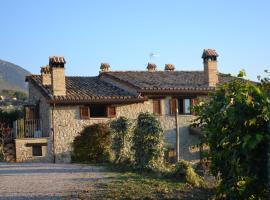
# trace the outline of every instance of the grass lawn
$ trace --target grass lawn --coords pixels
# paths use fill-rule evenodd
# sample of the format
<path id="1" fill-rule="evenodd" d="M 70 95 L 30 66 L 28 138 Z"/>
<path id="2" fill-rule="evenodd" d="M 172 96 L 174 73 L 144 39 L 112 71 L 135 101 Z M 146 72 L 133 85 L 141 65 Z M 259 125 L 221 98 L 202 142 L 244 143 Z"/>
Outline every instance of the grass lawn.
<path id="1" fill-rule="evenodd" d="M 84 193 L 80 195 L 81 199 L 145 199 L 205 199 L 209 199 L 213 194 L 213 189 L 194 188 L 188 184 L 174 180 L 162 178 L 159 178 L 153 175 L 146 174 L 144 175 L 133 172 L 112 172 L 110 173 L 106 173 L 105 178 L 98 180 L 93 189 L 95 190 Z"/>

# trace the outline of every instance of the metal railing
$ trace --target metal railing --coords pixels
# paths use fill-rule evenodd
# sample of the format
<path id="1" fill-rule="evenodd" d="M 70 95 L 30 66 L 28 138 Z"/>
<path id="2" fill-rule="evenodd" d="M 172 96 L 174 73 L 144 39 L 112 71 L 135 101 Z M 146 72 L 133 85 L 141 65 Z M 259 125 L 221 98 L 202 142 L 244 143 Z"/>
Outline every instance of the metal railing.
<path id="1" fill-rule="evenodd" d="M 14 130 L 15 138 L 38 138 L 42 137 L 41 124 L 41 120 L 39 119 L 19 119 L 15 121 L 13 126 Z"/>

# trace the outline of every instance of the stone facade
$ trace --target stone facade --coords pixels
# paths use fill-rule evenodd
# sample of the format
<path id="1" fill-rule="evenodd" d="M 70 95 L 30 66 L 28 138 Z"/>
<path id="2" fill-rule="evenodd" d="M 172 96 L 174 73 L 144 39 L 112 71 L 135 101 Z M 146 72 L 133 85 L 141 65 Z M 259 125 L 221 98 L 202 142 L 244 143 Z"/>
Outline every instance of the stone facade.
<path id="1" fill-rule="evenodd" d="M 52 160 L 51 153 L 49 157 L 48 152 L 49 147 L 50 148 L 52 147 L 48 146 L 48 138 L 28 138 L 24 139 L 17 139 L 15 140 L 16 152 L 16 162 L 51 162 Z M 38 156 L 34 156 L 33 153 L 33 146 L 34 146 L 36 145 L 40 146 L 42 155 Z"/>
<path id="2" fill-rule="evenodd" d="M 42 138 L 16 139 L 15 143 L 16 151 L 16 161 L 19 162 L 27 161 L 40 162 L 52 162 L 53 160 L 53 156 L 51 138 L 51 109 L 45 98 L 35 87 L 32 83 L 29 83 L 29 102 L 30 104 L 39 105 L 39 117 L 41 122 L 41 126 Z M 33 157 L 32 154 L 32 147 L 28 146 L 25 146 L 29 143 L 33 144 L 35 143 L 37 144 L 42 143 L 46 143 L 46 146 L 42 146 L 42 157 Z"/>
<path id="3" fill-rule="evenodd" d="M 55 147 L 56 162 L 70 162 L 71 160 L 72 143 L 75 137 L 87 126 L 96 123 L 107 123 L 115 118 L 100 118 L 80 119 L 80 113 L 79 106 L 57 106 L 54 111 L 54 125 L 55 135 L 54 139 Z M 190 122 L 195 118 L 191 115 L 179 115 L 178 120 L 180 132 L 180 157 L 187 160 L 195 160 L 199 159 L 199 153 L 197 149 L 193 147 L 199 143 L 199 139 L 195 136 L 189 134 L 189 126 Z M 175 125 L 175 117 L 168 114 L 170 109 L 168 107 L 169 103 L 169 97 L 162 100 L 162 111 L 164 114 L 160 116 L 157 116 L 161 123 L 163 129 L 165 133 L 165 141 L 167 147 L 175 147 L 176 130 Z M 136 119 L 140 112 L 148 112 L 153 113 L 153 108 L 152 99 L 143 103 L 138 103 L 122 105 L 116 105 L 116 117 L 124 116 L 130 119 Z"/>
<path id="4" fill-rule="evenodd" d="M 115 118 L 100 118 L 80 119 L 80 105 L 73 105 L 63 106 L 57 105 L 54 107 L 48 104 L 43 95 L 29 82 L 29 102 L 35 104 L 39 101 L 40 117 L 42 124 L 42 136 L 47 137 L 47 146 L 43 149 L 44 153 L 44 157 L 41 159 L 35 159 L 35 161 L 42 161 L 53 162 L 54 160 L 53 154 L 55 154 L 55 161 L 59 163 L 67 163 L 71 161 L 72 143 L 74 139 L 85 127 L 95 123 L 107 123 Z M 178 119 L 180 138 L 180 157 L 187 160 L 195 160 L 199 159 L 199 152 L 195 147 L 199 142 L 198 136 L 190 135 L 189 132 L 189 124 L 195 117 L 191 115 L 179 115 Z M 170 115 L 170 110 L 169 103 L 170 95 L 168 97 L 161 99 L 161 107 L 162 115 L 156 116 L 160 121 L 165 134 L 165 146 L 171 148 L 175 148 L 176 132 L 175 117 Z M 135 120 L 140 112 L 148 112 L 153 113 L 153 104 L 151 98 L 150 100 L 140 103 L 118 104 L 113 104 L 116 108 L 116 118 L 123 116 Z M 18 152 L 17 157 L 18 161 L 24 161 L 28 159 L 33 160 L 32 155 L 30 150 L 22 147 L 23 145 L 21 141 L 18 140 L 16 148 Z"/>

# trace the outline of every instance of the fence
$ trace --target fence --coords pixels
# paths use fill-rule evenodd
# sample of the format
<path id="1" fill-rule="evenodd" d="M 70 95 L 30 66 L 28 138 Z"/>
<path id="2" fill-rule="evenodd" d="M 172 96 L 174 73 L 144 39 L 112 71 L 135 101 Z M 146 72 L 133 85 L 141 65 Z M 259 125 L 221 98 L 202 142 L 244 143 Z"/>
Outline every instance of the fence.
<path id="1" fill-rule="evenodd" d="M 19 119 L 14 122 L 14 130 L 15 138 L 38 138 L 42 137 L 41 126 L 41 121 L 38 119 Z"/>

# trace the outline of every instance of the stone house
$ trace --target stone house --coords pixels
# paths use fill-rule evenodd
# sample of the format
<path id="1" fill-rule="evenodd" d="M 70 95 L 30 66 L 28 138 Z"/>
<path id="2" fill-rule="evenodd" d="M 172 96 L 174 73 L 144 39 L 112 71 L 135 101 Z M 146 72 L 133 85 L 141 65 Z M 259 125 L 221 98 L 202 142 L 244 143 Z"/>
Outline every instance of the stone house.
<path id="1" fill-rule="evenodd" d="M 205 49 L 202 54 L 203 64 L 203 71 L 176 71 L 174 65 L 166 63 L 164 71 L 157 71 L 156 65 L 152 63 L 148 63 L 147 70 L 143 71 L 110 71 L 110 64 L 102 63 L 100 67 L 100 75 L 93 77 L 79 77 L 65 76 L 65 61 L 64 57 L 58 57 L 54 56 L 49 58 L 49 65 L 41 68 L 41 75 L 31 75 L 26 77 L 29 87 L 29 105 L 25 105 L 25 117 L 22 122 L 16 122 L 16 160 L 19 162 L 27 161 L 54 162 L 71 162 L 71 157 L 72 143 L 75 137 L 82 131 L 84 127 L 94 123 L 107 122 L 121 116 L 127 117 L 135 120 L 140 112 L 149 112 L 155 114 L 160 121 L 165 132 L 165 140 L 168 148 L 175 148 L 176 142 L 176 115 L 177 118 L 180 136 L 180 141 L 179 145 L 181 158 L 189 160 L 195 160 L 199 158 L 198 149 L 196 146 L 199 142 L 198 136 L 189 132 L 189 124 L 194 118 L 191 112 L 191 107 L 198 102 L 198 97 L 204 96 L 215 89 L 217 84 L 233 80 L 235 78 L 228 75 L 218 73 L 217 66 L 217 59 L 218 55 L 215 50 L 209 49 Z"/>

